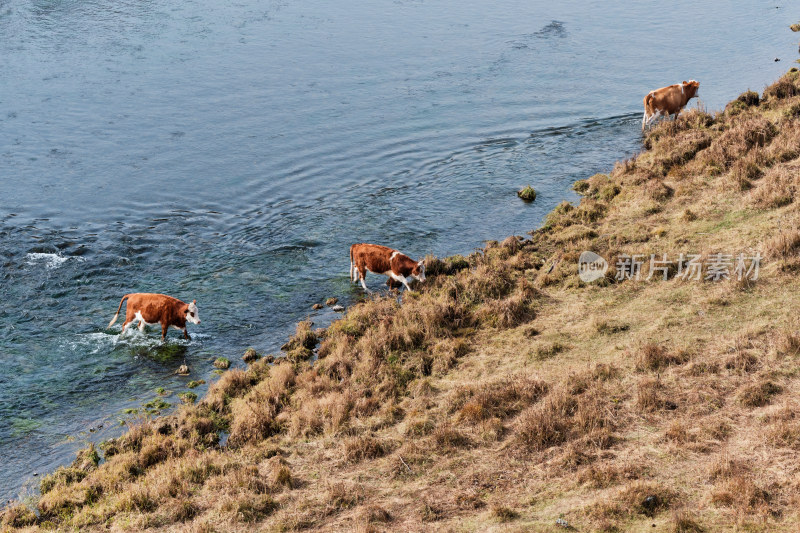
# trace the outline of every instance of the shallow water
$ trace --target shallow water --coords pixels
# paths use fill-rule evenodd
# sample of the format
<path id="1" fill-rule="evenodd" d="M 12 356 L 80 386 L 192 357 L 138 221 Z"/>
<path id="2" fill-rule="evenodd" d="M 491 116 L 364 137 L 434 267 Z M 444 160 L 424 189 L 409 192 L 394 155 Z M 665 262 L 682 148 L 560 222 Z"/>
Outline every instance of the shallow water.
<path id="1" fill-rule="evenodd" d="M 70 461 L 78 447 L 119 433 L 124 411 L 155 398 L 157 386 L 168 389 L 171 404 L 190 379 L 212 379 L 212 359 L 223 354 L 238 364 L 245 347 L 275 352 L 299 320 L 310 314 L 319 325 L 332 319 L 332 311 L 310 312 L 311 304 L 336 295 L 346 304 L 360 293 L 348 283 L 348 244 L 358 241 L 381 242 L 412 255 L 468 253 L 482 242 L 532 230 L 558 201 L 575 198 L 569 185 L 639 151 L 641 100 L 648 90 L 693 77 L 701 81 L 702 104 L 716 110 L 747 87 L 759 90 L 791 66 L 798 50 L 787 25 L 796 21 L 788 5 L 746 2 L 676 2 L 665 12 L 654 4 L 519 1 L 483 2 L 271 2 L 151 1 L 0 0 L 0 343 L 0 499 L 31 491 L 34 475 Z M 202 325 L 190 327 L 192 342 L 183 341 L 174 330 L 163 346 L 156 330 L 118 337 L 120 321 L 110 332 L 104 329 L 124 293 L 151 291 L 198 301 Z M 513 192 L 529 183 L 540 193 L 533 205 L 520 202 Z M 193 371 L 187 378 L 172 374 L 185 360 Z"/>

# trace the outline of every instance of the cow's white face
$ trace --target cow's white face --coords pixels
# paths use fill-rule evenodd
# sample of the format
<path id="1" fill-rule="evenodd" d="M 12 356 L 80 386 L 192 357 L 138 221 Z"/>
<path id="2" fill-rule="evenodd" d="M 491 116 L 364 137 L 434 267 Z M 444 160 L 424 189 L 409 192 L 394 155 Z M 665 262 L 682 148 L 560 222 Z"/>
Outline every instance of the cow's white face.
<path id="1" fill-rule="evenodd" d="M 425 268 L 424 261 L 419 261 L 415 268 L 412 272 L 411 277 L 421 282 L 424 282 L 426 278 L 425 275 Z"/>
<path id="2" fill-rule="evenodd" d="M 196 299 L 192 303 L 188 304 L 186 311 L 186 318 L 187 322 L 190 322 L 196 324 L 200 324 L 200 321 L 198 311 L 196 304 Z"/>

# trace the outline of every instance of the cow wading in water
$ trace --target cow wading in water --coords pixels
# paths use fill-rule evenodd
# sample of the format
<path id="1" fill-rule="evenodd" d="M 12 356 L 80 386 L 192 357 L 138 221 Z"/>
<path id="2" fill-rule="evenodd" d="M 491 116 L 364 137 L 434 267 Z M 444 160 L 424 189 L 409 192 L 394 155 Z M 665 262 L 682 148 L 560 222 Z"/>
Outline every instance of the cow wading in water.
<path id="1" fill-rule="evenodd" d="M 117 320 L 123 303 L 127 298 L 126 317 L 120 334 L 124 334 L 128 326 L 135 320 L 139 321 L 138 327 L 140 331 L 144 331 L 145 326 L 160 323 L 162 330 L 162 342 L 166 337 L 167 331 L 170 326 L 183 331 L 185 339 L 191 340 L 187 330 L 187 322 L 200 324 L 196 300 L 189 304 L 167 295 L 146 293 L 131 293 L 123 296 L 121 300 L 116 314 L 108 325 L 109 329 Z"/>
<path id="2" fill-rule="evenodd" d="M 694 80 L 690 80 L 651 91 L 644 99 L 644 114 L 642 124 L 642 131 L 656 118 L 660 115 L 667 117 L 674 114 L 676 118 L 683 108 L 686 106 L 690 99 L 696 97 L 699 86 L 699 82 Z"/>
<path id="3" fill-rule="evenodd" d="M 392 281 L 401 282 L 410 292 L 409 279 L 415 279 L 421 282 L 425 282 L 425 268 L 423 260 L 416 261 L 398 251 L 388 247 L 374 244 L 358 243 L 350 246 L 350 269 L 351 283 L 360 280 L 362 286 L 367 293 L 371 293 L 365 283 L 366 271 L 389 276 L 388 284 L 392 287 Z"/>

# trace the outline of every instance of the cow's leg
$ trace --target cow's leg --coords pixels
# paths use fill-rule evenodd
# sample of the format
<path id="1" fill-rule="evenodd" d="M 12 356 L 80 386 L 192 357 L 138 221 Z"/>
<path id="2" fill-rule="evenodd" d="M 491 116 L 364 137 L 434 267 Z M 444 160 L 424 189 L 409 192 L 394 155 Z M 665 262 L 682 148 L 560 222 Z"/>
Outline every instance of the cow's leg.
<path id="1" fill-rule="evenodd" d="M 165 339 L 167 334 L 168 328 L 169 327 L 167 323 L 165 322 L 161 324 L 162 326 L 162 343 Z"/>
<path id="2" fill-rule="evenodd" d="M 372 290 L 371 292 L 367 287 L 365 283 L 365 278 L 366 270 L 365 267 L 362 271 L 362 269 L 358 269 L 358 271 L 360 282 L 363 288 L 366 292 L 371 294 Z"/>
<path id="3" fill-rule="evenodd" d="M 146 323 L 141 312 L 136 312 L 135 317 L 135 319 L 139 321 L 138 326 L 138 328 L 140 332 L 144 332 L 144 330 Z"/>
<path id="4" fill-rule="evenodd" d="M 373 292 L 371 290 L 367 288 L 364 278 L 362 277 L 360 280 L 362 286 L 365 291 L 366 292 L 370 294 Z"/>
<path id="5" fill-rule="evenodd" d="M 191 338 L 189 335 L 186 327 L 184 327 L 183 330 L 184 336 L 186 340 L 191 340 Z"/>
<path id="6" fill-rule="evenodd" d="M 397 281 L 401 282 L 406 288 L 408 292 L 412 290 L 409 285 L 406 278 L 402 275 L 400 274 L 390 273 L 391 277 Z"/>
<path id="7" fill-rule="evenodd" d="M 647 124 L 647 119 L 648 117 L 646 109 L 643 114 L 642 125 L 642 131 L 644 131 Z"/>
<path id="8" fill-rule="evenodd" d="M 656 111 L 649 117 L 648 124 L 655 121 L 662 113 L 661 111 Z"/>
<path id="9" fill-rule="evenodd" d="M 120 335 L 124 334 L 126 330 L 132 323 L 136 319 L 136 315 L 130 305 L 126 310 L 125 322 L 123 322 L 122 329 Z"/>

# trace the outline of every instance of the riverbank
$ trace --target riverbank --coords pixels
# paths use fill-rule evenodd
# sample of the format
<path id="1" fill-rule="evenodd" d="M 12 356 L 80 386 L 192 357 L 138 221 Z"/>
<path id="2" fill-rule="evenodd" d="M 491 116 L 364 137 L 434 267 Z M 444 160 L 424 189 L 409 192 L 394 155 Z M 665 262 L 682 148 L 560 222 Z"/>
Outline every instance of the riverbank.
<path id="1" fill-rule="evenodd" d="M 759 94 L 747 93 L 715 115 L 694 110 L 652 129 L 645 138 L 645 152 L 575 186 L 584 196 L 576 206 L 563 202 L 529 238 L 510 237 L 466 258 L 429 259 L 428 280 L 418 293 L 375 298 L 355 306 L 323 332 L 301 322 L 283 361 L 270 366 L 264 359 L 224 373 L 199 403 L 183 406 L 174 415 L 144 420 L 121 438 L 82 453 L 74 465 L 44 478 L 36 513 L 19 504 L 3 511 L 2 526 L 140 530 L 150 528 L 228 531 L 317 529 L 334 530 L 560 529 L 565 525 L 582 530 L 652 530 L 652 526 L 675 531 L 748 528 L 781 531 L 796 527 L 797 448 L 800 444 L 800 423 L 796 420 L 800 326 L 790 310 L 800 301 L 795 274 L 800 268 L 797 194 L 800 147 L 800 80 L 795 70 Z M 595 252 L 610 264 L 603 278 L 587 284 L 578 277 L 578 259 L 584 249 Z M 681 255 L 704 265 L 699 281 L 685 275 L 690 263 L 677 263 Z M 639 274 L 624 267 L 633 255 L 643 258 Z M 719 270 L 726 265 L 729 276 L 717 281 L 704 279 Z M 740 254 L 745 265 L 741 281 L 736 270 Z M 650 256 L 672 263 L 652 264 Z M 756 280 L 754 258 L 761 257 Z"/>

